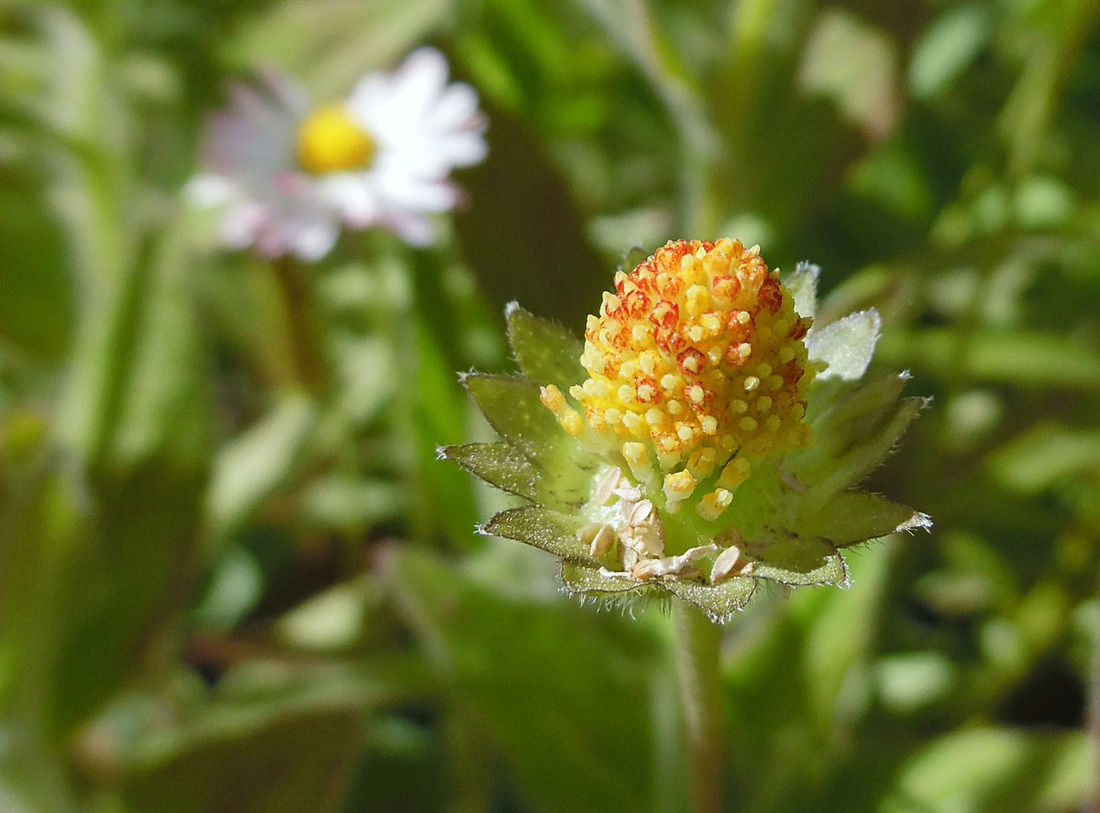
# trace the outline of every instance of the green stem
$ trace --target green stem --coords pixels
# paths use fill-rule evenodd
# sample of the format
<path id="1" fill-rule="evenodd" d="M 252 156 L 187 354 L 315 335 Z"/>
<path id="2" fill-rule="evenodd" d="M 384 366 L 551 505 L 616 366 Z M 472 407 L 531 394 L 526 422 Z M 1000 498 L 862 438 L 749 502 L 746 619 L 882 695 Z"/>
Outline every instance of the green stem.
<path id="1" fill-rule="evenodd" d="M 720 675 L 721 626 L 713 623 L 697 607 L 675 600 L 673 608 L 681 693 L 692 779 L 693 810 L 697 813 L 719 813 L 723 808 L 723 780 L 722 771 L 725 760 L 724 721 Z"/>
<path id="2" fill-rule="evenodd" d="M 1094 766 L 1096 770 L 1096 775 L 1100 776 L 1100 630 L 1096 630 L 1095 635 L 1093 658 L 1089 683 L 1090 689 L 1088 730 L 1092 741 L 1094 753 Z M 1100 813 L 1100 788 L 1096 788 L 1081 809 L 1086 813 Z"/>
<path id="3" fill-rule="evenodd" d="M 300 265 L 287 255 L 273 261 L 273 270 L 281 292 L 286 319 L 288 337 L 293 355 L 294 371 L 298 384 L 315 396 L 323 396 L 327 384 L 320 332 L 316 321 L 312 288 Z"/>

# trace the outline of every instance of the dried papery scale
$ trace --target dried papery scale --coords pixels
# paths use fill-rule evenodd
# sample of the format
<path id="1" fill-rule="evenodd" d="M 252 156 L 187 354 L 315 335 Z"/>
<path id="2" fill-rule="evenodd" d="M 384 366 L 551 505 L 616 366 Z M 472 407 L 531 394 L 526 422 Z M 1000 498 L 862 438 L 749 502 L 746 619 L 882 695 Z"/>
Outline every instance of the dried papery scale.
<path id="1" fill-rule="evenodd" d="M 841 548 L 900 530 L 929 526 L 926 515 L 853 488 L 885 457 L 924 401 L 898 398 L 905 375 L 861 381 L 881 329 L 878 314 L 867 310 L 823 326 L 813 324 L 817 267 L 802 265 L 785 281 L 765 264 L 757 247 L 747 248 L 735 240 L 669 242 L 629 272 L 620 269 L 597 314 L 588 318 L 583 344 L 564 329 L 512 305 L 507 312 L 510 338 L 522 377 L 466 375 L 469 392 L 504 441 L 445 448 L 441 454 L 529 503 L 494 516 L 483 532 L 534 544 L 561 557 L 565 592 L 614 598 L 671 594 L 700 607 L 716 620 L 724 620 L 747 603 L 760 578 L 790 586 L 848 582 Z"/>

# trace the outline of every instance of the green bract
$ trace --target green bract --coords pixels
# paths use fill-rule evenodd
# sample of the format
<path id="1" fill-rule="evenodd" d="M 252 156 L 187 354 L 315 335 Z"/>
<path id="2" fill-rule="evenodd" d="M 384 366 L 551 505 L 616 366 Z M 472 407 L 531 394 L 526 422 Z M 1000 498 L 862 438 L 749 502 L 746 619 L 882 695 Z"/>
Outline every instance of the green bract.
<path id="1" fill-rule="evenodd" d="M 527 504 L 500 512 L 480 529 L 483 533 L 525 542 L 560 557 L 562 590 L 570 594 L 611 599 L 640 596 L 677 597 L 699 607 L 718 623 L 745 607 L 761 578 L 789 586 L 848 583 L 842 549 L 898 531 L 930 527 L 931 519 L 913 509 L 855 488 L 871 469 L 880 464 L 926 401 L 920 398 L 899 398 L 907 374 L 889 374 L 862 381 L 879 335 L 881 321 L 874 309 L 856 313 L 826 325 L 814 325 L 803 341 L 817 372 L 806 393 L 806 420 L 814 440 L 807 447 L 775 453 L 754 464 L 749 478 L 735 488 L 727 508 L 716 518 L 669 503 L 658 479 L 638 478 L 621 456 L 567 432 L 539 395 L 545 387 L 567 393 L 589 375 L 580 361 L 585 345 L 558 324 L 539 318 L 512 303 L 506 310 L 509 339 L 521 374 L 516 376 L 468 374 L 461 380 L 502 441 L 445 447 L 440 453 L 484 480 L 523 499 Z M 799 317 L 815 315 L 817 267 L 803 263 L 785 282 L 784 295 L 791 295 Z M 655 539 L 659 548 L 650 555 L 643 549 Z"/>

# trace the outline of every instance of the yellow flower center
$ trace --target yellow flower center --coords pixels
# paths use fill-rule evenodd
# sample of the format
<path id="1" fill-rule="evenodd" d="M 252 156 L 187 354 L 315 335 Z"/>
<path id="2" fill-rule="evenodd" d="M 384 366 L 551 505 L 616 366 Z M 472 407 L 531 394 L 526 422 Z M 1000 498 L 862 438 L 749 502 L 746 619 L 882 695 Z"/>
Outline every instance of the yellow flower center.
<path id="1" fill-rule="evenodd" d="M 717 242 L 671 241 L 631 272 L 615 274 L 615 293 L 605 293 L 599 316 L 588 317 L 585 348 L 580 360 L 590 377 L 568 392 L 584 411 L 575 410 L 553 384 L 543 389 L 542 400 L 570 433 L 606 449 L 623 460 L 639 481 L 650 481 L 659 472 L 667 503 L 673 511 L 694 493 L 699 483 L 713 476 L 709 491 L 695 505 L 704 519 L 715 519 L 730 504 L 733 491 L 748 478 L 753 462 L 777 452 L 805 447 L 811 442 L 809 427 L 804 421 L 806 392 L 814 374 L 803 339 L 811 322 L 794 312 L 793 297 L 761 260 L 757 248 L 745 249 L 739 241 L 721 240 Z"/>
<path id="2" fill-rule="evenodd" d="M 374 152 L 374 144 L 370 136 L 352 120 L 343 106 L 333 105 L 316 110 L 301 125 L 297 134 L 297 150 L 298 160 L 304 168 L 316 174 L 361 168 L 368 164 Z"/>

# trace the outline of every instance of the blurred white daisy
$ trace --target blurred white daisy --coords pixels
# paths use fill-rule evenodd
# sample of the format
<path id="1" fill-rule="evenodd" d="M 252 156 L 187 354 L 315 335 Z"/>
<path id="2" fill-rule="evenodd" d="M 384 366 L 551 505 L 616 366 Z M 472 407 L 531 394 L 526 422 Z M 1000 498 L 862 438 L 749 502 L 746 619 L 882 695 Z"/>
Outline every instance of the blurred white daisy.
<path id="1" fill-rule="evenodd" d="M 221 238 L 234 248 L 253 247 L 271 258 L 291 253 L 304 260 L 318 260 L 332 248 L 342 224 L 354 229 L 383 226 L 414 246 L 429 244 L 436 235 L 430 215 L 449 210 L 459 202 L 460 192 L 448 179 L 452 169 L 478 163 L 486 157 L 485 124 L 474 89 L 463 83 L 448 83 L 448 66 L 441 52 L 421 47 L 392 73 L 371 73 L 362 78 L 343 102 L 318 108 L 311 106 L 304 90 L 287 78 L 268 71 L 257 86 L 234 86 L 229 109 L 213 118 L 203 154 L 205 170 L 188 183 L 188 193 L 198 204 L 222 209 Z"/>

